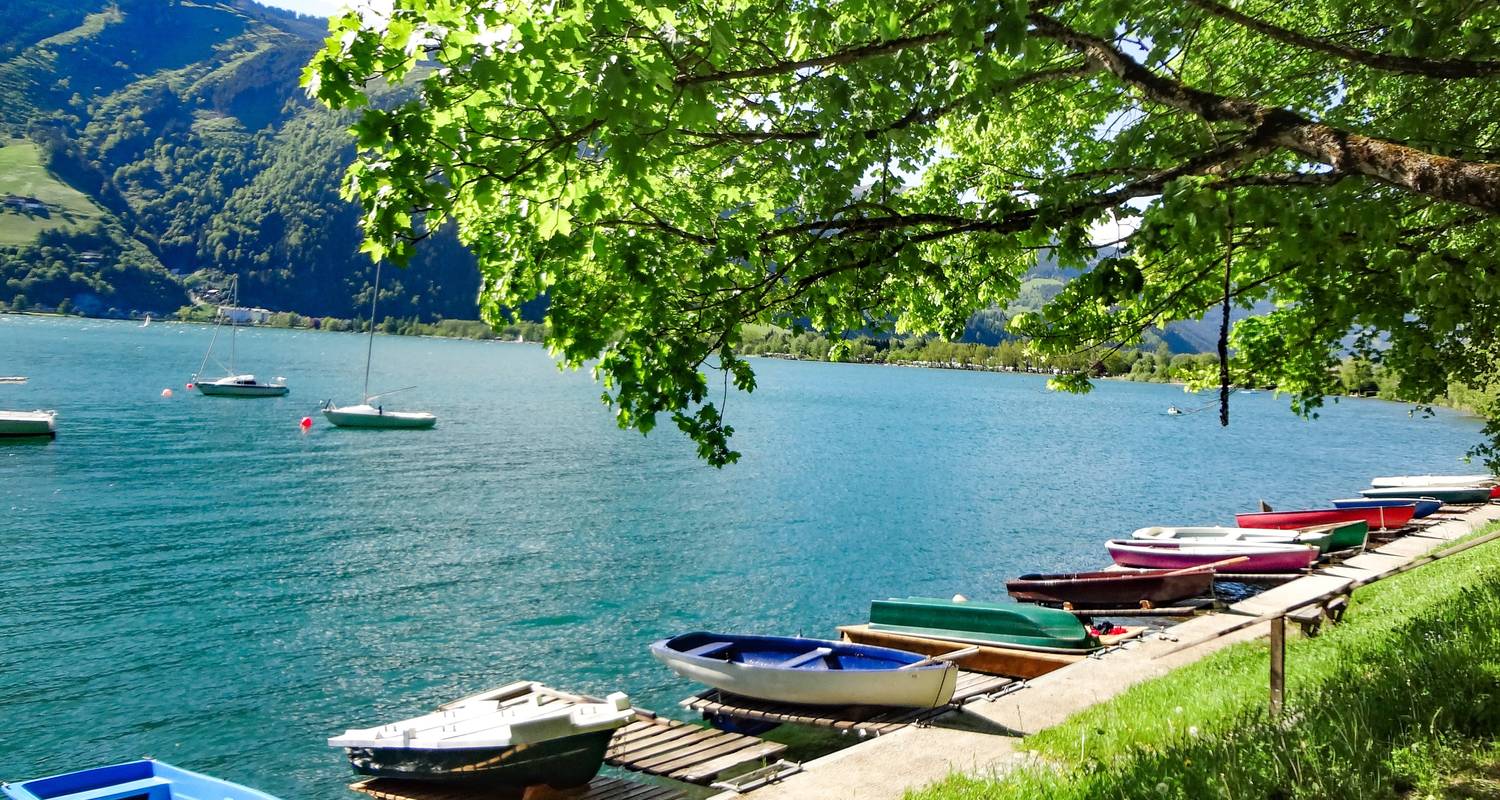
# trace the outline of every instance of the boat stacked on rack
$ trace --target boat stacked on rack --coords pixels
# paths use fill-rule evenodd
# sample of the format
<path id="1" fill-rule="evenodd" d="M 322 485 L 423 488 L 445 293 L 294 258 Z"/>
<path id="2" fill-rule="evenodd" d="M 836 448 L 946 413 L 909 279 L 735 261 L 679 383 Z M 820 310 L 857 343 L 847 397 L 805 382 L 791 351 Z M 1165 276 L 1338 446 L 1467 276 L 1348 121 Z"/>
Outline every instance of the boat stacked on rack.
<path id="1" fill-rule="evenodd" d="M 516 789 L 544 785 L 562 789 L 585 785 L 599 772 L 614 731 L 636 719 L 628 696 L 617 692 L 602 700 L 563 695 L 538 684 L 523 681 L 445 704 L 432 713 L 371 728 L 351 730 L 327 741 L 330 746 L 345 749 L 352 767 L 360 775 L 479 786 L 491 789 Z"/>
<path id="2" fill-rule="evenodd" d="M 1211 569 L 1171 570 L 1161 569 L 1139 570 L 1105 570 L 1073 573 L 1027 574 L 1006 582 L 1007 593 L 1017 601 L 1081 610 L 1098 609 L 1148 609 L 1168 606 L 1185 600 L 1211 595 L 1215 572 Z"/>
<path id="3" fill-rule="evenodd" d="M 826 706 L 881 706 L 933 708 L 949 704 L 956 687 L 958 670 L 950 658 L 925 656 L 890 648 L 819 639 L 696 632 L 657 641 L 651 645 L 651 654 L 680 676 L 741 697 L 792 704 Z"/>
<path id="4" fill-rule="evenodd" d="M 1132 539 L 1109 540 L 1105 547 L 1116 564 L 1125 567 L 1165 569 L 1177 569 L 1206 566 L 1242 558 L 1235 572 L 1254 573 L 1276 573 L 1297 572 L 1307 568 L 1319 557 L 1319 547 L 1293 543 L 1248 542 L 1216 543 L 1211 540 L 1201 542 L 1190 539 Z"/>
<path id="5" fill-rule="evenodd" d="M 1236 522 L 1240 527 L 1290 529 L 1332 524 L 1364 521 L 1373 529 L 1394 530 L 1408 525 L 1415 513 L 1415 504 L 1403 504 L 1391 506 L 1305 509 L 1295 510 L 1248 512 L 1235 514 Z"/>
<path id="6" fill-rule="evenodd" d="M 1431 499 L 1440 501 L 1445 504 L 1463 505 L 1484 503 L 1490 500 L 1493 492 L 1492 487 L 1486 486 L 1467 486 L 1430 485 L 1426 486 L 1409 486 L 1362 489 L 1359 494 L 1368 499 L 1398 499 L 1414 496 L 1420 499 Z"/>

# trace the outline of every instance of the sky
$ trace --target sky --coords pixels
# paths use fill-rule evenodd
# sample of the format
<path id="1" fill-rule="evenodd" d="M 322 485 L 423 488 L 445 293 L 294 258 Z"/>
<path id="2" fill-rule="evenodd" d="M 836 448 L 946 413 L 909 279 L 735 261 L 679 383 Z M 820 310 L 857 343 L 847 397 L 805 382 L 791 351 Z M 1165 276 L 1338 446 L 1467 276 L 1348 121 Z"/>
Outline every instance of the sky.
<path id="1" fill-rule="evenodd" d="M 300 13 L 326 17 L 331 15 L 347 4 L 348 0 L 257 0 L 265 5 L 273 6 L 288 9 Z"/>

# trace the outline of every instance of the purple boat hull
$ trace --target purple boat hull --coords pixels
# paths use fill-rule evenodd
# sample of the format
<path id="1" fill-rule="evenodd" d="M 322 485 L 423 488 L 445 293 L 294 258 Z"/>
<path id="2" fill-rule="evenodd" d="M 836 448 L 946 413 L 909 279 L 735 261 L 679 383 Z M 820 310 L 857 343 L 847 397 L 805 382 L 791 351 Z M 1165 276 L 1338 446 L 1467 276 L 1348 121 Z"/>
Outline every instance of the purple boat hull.
<path id="1" fill-rule="evenodd" d="M 1318 556 L 1317 548 L 1296 545 L 1284 546 L 1279 545 L 1219 547 L 1172 541 L 1111 540 L 1106 545 L 1114 561 L 1121 566 L 1158 569 L 1178 569 L 1199 566 L 1242 556 L 1249 560 L 1225 567 L 1226 572 L 1245 573 L 1298 572 L 1310 566 Z"/>

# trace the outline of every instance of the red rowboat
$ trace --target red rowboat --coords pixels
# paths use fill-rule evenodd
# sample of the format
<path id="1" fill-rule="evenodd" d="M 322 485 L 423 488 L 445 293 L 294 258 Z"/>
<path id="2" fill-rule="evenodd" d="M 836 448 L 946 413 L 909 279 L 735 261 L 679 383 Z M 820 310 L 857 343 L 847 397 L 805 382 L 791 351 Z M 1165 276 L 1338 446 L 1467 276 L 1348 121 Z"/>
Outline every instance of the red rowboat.
<path id="1" fill-rule="evenodd" d="M 1288 529 L 1347 522 L 1366 521 L 1371 529 L 1395 529 L 1403 527 L 1410 522 L 1415 512 L 1415 505 L 1363 508 L 1341 508 L 1243 513 L 1236 515 L 1237 524 L 1241 527 Z"/>

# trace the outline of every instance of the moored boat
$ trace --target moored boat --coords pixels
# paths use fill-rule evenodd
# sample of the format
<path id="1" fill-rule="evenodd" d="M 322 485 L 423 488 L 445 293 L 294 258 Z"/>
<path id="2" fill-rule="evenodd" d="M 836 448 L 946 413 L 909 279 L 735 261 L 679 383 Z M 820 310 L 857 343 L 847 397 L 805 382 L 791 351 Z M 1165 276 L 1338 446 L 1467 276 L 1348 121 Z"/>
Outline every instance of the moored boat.
<path id="1" fill-rule="evenodd" d="M 939 707 L 949 703 L 956 687 L 958 667 L 945 660 L 883 647 L 807 638 L 695 632 L 657 641 L 649 647 L 656 658 L 679 675 L 729 693 L 749 698 L 804 705 L 853 706 Z"/>
<path id="2" fill-rule="evenodd" d="M 1230 547 L 1248 544 L 1298 544 L 1316 547 L 1322 552 L 1328 552 L 1332 541 L 1333 532 L 1331 528 L 1288 529 L 1264 528 L 1243 528 L 1214 526 L 1192 527 L 1170 527 L 1154 526 L 1135 530 L 1132 535 L 1133 539 L 1177 540 Z"/>
<path id="3" fill-rule="evenodd" d="M 515 790 L 544 785 L 562 789 L 585 785 L 598 773 L 614 731 L 635 719 L 628 695 L 616 692 L 604 700 L 559 695 L 538 684 L 522 682 L 451 702 L 428 714 L 372 728 L 351 730 L 328 740 L 328 745 L 345 749 L 353 769 L 361 775 Z"/>
<path id="4" fill-rule="evenodd" d="M 280 378 L 272 382 L 258 382 L 253 374 L 230 375 L 213 381 L 198 380 L 195 375 L 192 385 L 202 394 L 212 396 L 253 397 L 273 397 L 286 395 L 290 390 Z"/>
<path id="5" fill-rule="evenodd" d="M 12 411 L 0 410 L 0 438 L 56 438 L 56 412 L 39 410 L 33 411 Z"/>
<path id="6" fill-rule="evenodd" d="M 1447 486 L 1493 486 L 1500 485 L 1500 478 L 1490 474 L 1470 474 L 1466 475 L 1429 475 L 1376 477 L 1371 480 L 1372 488 Z"/>
<path id="7" fill-rule="evenodd" d="M 1299 571 L 1308 567 L 1317 559 L 1319 552 L 1315 547 L 1296 544 L 1249 543 L 1232 546 L 1212 545 L 1176 540 L 1129 539 L 1125 540 L 1110 540 L 1106 546 L 1113 560 L 1121 566 L 1160 569 L 1177 569 L 1199 566 L 1242 556 L 1248 560 L 1236 566 L 1234 571 L 1245 573 L 1274 573 Z"/>
<path id="8" fill-rule="evenodd" d="M 1363 489 L 1359 494 L 1370 499 L 1388 499 L 1414 495 L 1420 498 L 1428 498 L 1441 501 L 1446 504 L 1470 504 L 1485 503 L 1491 498 L 1492 490 L 1487 486 L 1418 486 Z"/>
<path id="9" fill-rule="evenodd" d="M 1252 512 L 1236 514 L 1236 523 L 1242 527 L 1291 529 L 1364 520 L 1372 529 L 1398 529 L 1409 523 L 1415 510 L 1415 506 L 1402 505 L 1389 507 L 1363 508 L 1337 508 Z"/>
<path id="10" fill-rule="evenodd" d="M 1176 570 L 1100 571 L 1054 574 L 1027 574 L 1006 582 L 1007 593 L 1018 601 L 1085 609 L 1094 608 L 1120 609 L 1165 606 L 1187 599 L 1212 594 L 1213 570 L 1204 569 L 1185 573 Z"/>
<path id="11" fill-rule="evenodd" d="M 990 644 L 1048 652 L 1075 653 L 1092 651 L 1100 646 L 1099 639 L 1070 613 L 1056 609 L 1013 603 L 998 603 L 918 597 L 908 597 L 872 601 L 869 620 L 871 629 L 934 637 L 979 644 Z"/>
<path id="12" fill-rule="evenodd" d="M 385 411 L 382 406 L 373 406 L 367 403 L 342 407 L 335 406 L 332 402 L 327 402 L 322 409 L 324 416 L 333 424 L 340 427 L 366 428 L 407 429 L 432 428 L 436 422 L 436 416 L 426 412 Z"/>
<path id="13" fill-rule="evenodd" d="M 150 759 L 135 761 L 0 785 L 0 793 L 11 800 L 277 800 L 273 796 L 257 790 Z"/>
<path id="14" fill-rule="evenodd" d="M 1333 500 L 1332 504 L 1338 508 L 1364 508 L 1391 507 L 1409 504 L 1414 506 L 1413 518 L 1419 519 L 1428 517 L 1440 510 L 1443 504 L 1441 500 L 1411 496 L 1394 498 L 1350 498 Z"/>

